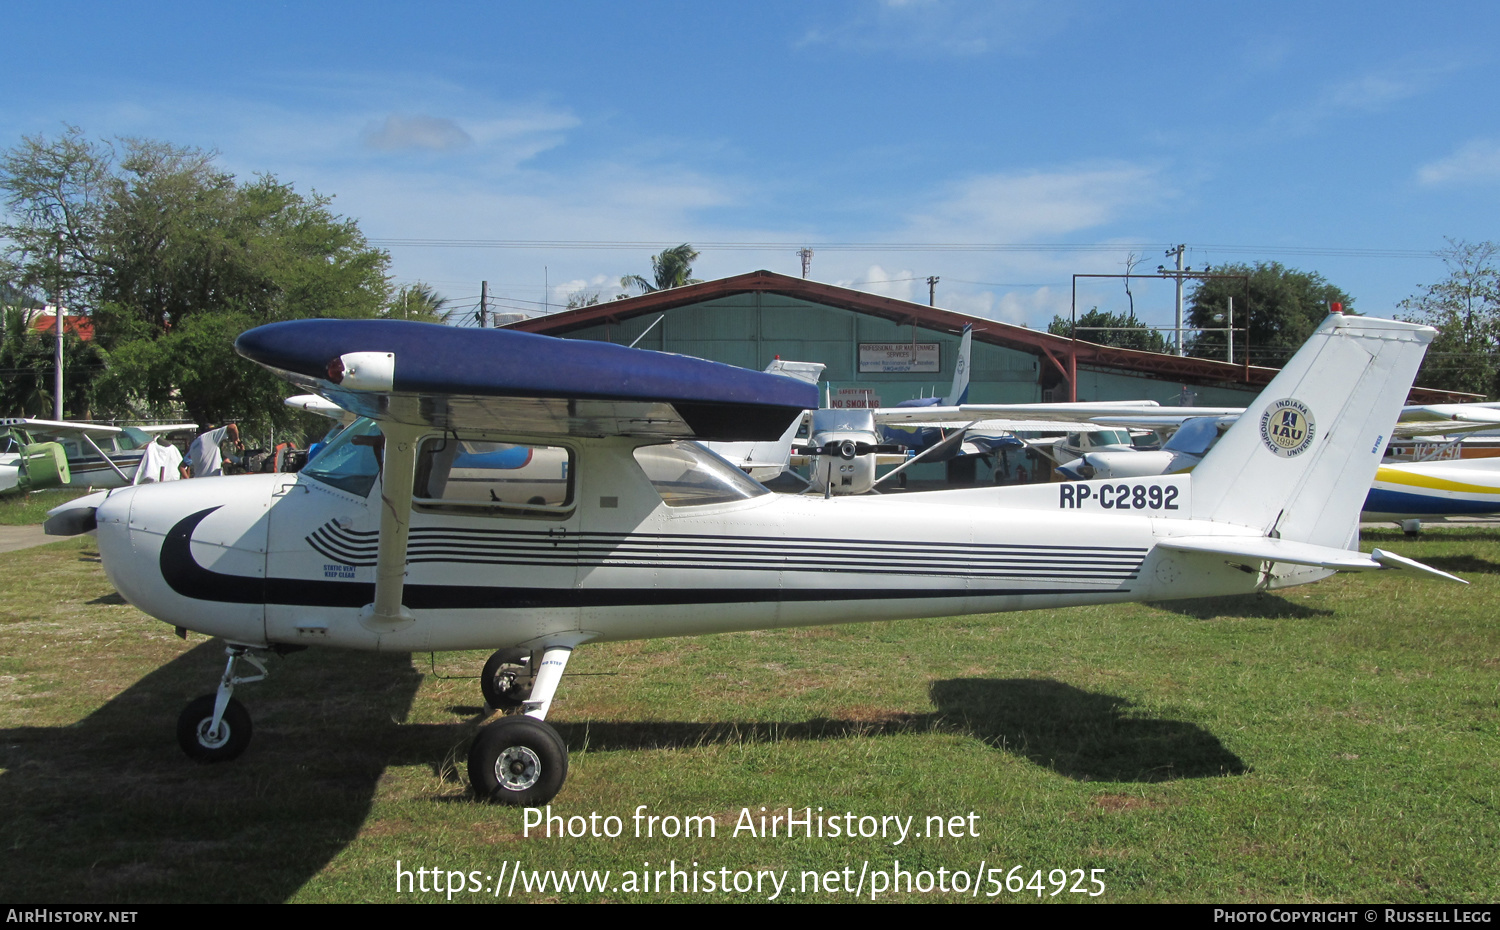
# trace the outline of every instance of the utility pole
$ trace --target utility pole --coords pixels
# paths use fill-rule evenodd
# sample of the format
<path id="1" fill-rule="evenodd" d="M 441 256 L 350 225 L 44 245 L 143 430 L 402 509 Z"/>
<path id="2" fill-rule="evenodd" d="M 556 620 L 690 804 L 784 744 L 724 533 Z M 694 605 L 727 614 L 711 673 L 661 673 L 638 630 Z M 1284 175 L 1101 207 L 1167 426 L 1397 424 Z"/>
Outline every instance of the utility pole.
<path id="1" fill-rule="evenodd" d="M 1228 296 L 1227 331 L 1227 361 L 1233 364 L 1233 334 L 1234 330 L 1233 311 L 1233 295 Z"/>
<path id="2" fill-rule="evenodd" d="M 488 325 L 487 300 L 487 280 L 481 282 L 481 292 L 479 306 L 479 324 L 480 328 L 486 328 Z"/>
<path id="3" fill-rule="evenodd" d="M 1176 261 L 1175 292 L 1175 314 L 1174 321 L 1176 354 L 1182 357 L 1185 353 L 1185 349 L 1183 337 L 1183 279 L 1182 275 L 1184 268 L 1185 244 L 1179 244 L 1175 249 L 1166 251 L 1168 256 L 1175 255 Z"/>
<path id="4" fill-rule="evenodd" d="M 64 420 L 64 336 L 63 331 L 65 319 L 63 306 L 62 267 L 63 248 L 60 236 L 56 254 L 56 276 L 54 285 L 55 337 L 54 420 L 60 421 Z"/>
<path id="5" fill-rule="evenodd" d="M 1183 290 L 1183 281 L 1185 276 L 1193 276 L 1191 268 L 1185 268 L 1183 263 L 1186 249 L 1186 244 L 1179 244 L 1175 248 L 1166 250 L 1165 256 L 1177 258 L 1175 271 L 1168 270 L 1163 266 L 1158 266 L 1158 275 L 1175 277 L 1175 321 L 1174 326 L 1176 355 L 1181 356 L 1185 355 L 1185 347 L 1183 337 L 1183 319 L 1184 313 Z"/>
<path id="6" fill-rule="evenodd" d="M 935 306 L 935 287 L 940 279 L 938 276 L 930 276 L 926 279 L 929 286 L 929 306 Z"/>
<path id="7" fill-rule="evenodd" d="M 805 279 L 809 278 L 811 260 L 814 254 L 812 249 L 805 247 L 797 252 L 797 254 L 801 260 L 802 274 L 802 278 Z"/>

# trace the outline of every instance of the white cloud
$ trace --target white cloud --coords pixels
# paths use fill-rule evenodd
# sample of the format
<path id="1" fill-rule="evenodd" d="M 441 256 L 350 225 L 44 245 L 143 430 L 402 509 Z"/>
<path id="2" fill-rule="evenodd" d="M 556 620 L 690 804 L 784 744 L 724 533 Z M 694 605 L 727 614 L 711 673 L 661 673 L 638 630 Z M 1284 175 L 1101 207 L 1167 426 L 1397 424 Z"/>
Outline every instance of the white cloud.
<path id="1" fill-rule="evenodd" d="M 841 21 L 808 28 L 798 45 L 827 45 L 855 52 L 891 52 L 910 55 L 967 57 L 999 52 L 1018 53 L 1061 30 L 1067 19 L 1068 4 L 1034 2 L 1030 0 L 883 0 L 861 4 L 858 10 Z"/>
<path id="2" fill-rule="evenodd" d="M 1115 164 L 1050 171 L 1040 170 L 1015 174 L 995 174 L 976 177 L 952 184 L 930 211 L 908 217 L 908 236 L 934 242 L 1031 242 L 1042 236 L 1054 237 L 1107 224 L 1129 208 L 1151 205 L 1169 196 L 1155 169 L 1139 165 Z"/>
<path id="3" fill-rule="evenodd" d="M 452 119 L 419 114 L 392 114 L 386 117 L 383 124 L 369 127 L 363 135 L 364 143 L 369 147 L 381 150 L 421 149 L 435 151 L 446 151 L 474 145 L 474 139 Z"/>
<path id="4" fill-rule="evenodd" d="M 1353 114 L 1373 114 L 1383 112 L 1400 103 L 1425 94 L 1444 76 L 1456 68 L 1455 63 L 1434 66 L 1424 65 L 1399 66 L 1357 75 L 1325 86 L 1310 102 L 1275 115 L 1270 122 L 1274 127 L 1287 131 L 1306 132 L 1328 119 Z"/>
<path id="5" fill-rule="evenodd" d="M 1474 140 L 1464 145 L 1452 154 L 1446 157 L 1422 166 L 1418 171 L 1418 180 L 1425 185 L 1439 185 L 1463 183 L 1480 183 L 1500 180 L 1500 142 L 1493 140 Z"/>
<path id="6" fill-rule="evenodd" d="M 905 301 L 916 301 L 918 276 L 909 270 L 889 272 L 879 265 L 870 265 L 861 279 L 838 280 L 834 282 L 837 286 L 849 288 Z M 921 279 L 925 284 L 925 276 Z"/>

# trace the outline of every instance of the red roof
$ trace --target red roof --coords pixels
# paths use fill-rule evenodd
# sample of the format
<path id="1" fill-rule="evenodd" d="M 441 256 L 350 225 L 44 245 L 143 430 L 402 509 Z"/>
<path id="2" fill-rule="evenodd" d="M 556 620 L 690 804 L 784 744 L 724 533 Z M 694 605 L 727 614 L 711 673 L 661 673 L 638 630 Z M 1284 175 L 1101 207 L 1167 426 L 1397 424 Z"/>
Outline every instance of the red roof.
<path id="1" fill-rule="evenodd" d="M 72 333 L 78 335 L 82 341 L 91 341 L 95 335 L 91 318 L 86 316 L 65 315 L 64 334 Z M 56 316 L 39 314 L 32 319 L 32 328 L 39 333 L 54 334 Z"/>
<path id="2" fill-rule="evenodd" d="M 1064 382 L 1073 382 L 1071 369 L 1084 365 L 1139 372 L 1171 381 L 1202 384 L 1236 382 L 1258 387 L 1267 384 L 1280 369 L 1101 345 L 1024 327 L 763 270 L 608 302 L 511 323 L 507 328 L 556 336 L 601 323 L 609 323 L 739 293 L 770 292 L 888 319 L 900 325 L 914 325 L 959 334 L 965 325 L 974 324 L 973 340 L 1036 353 L 1053 365 Z M 1472 400 L 1476 396 L 1424 388 L 1412 388 L 1412 403 Z"/>

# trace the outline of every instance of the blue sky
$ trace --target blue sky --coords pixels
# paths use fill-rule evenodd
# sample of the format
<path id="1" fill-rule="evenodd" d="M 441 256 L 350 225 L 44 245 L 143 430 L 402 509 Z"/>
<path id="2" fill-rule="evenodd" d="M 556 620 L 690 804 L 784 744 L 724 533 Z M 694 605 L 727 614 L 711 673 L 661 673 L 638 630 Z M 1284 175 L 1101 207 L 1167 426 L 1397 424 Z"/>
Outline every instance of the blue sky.
<path id="1" fill-rule="evenodd" d="M 613 295 L 621 274 L 648 273 L 651 253 L 683 241 L 703 247 L 694 272 L 708 279 L 763 268 L 798 275 L 797 246 L 813 248 L 812 278 L 925 302 L 927 275 L 939 275 L 938 305 L 1036 327 L 1069 308 L 1073 273 L 1120 273 L 1133 250 L 1151 272 L 1173 242 L 1189 244 L 1188 264 L 1267 260 L 1323 274 L 1368 314 L 1394 315 L 1399 300 L 1442 278 L 1444 239 L 1494 240 L 1500 186 L 1500 4 L 1300 3 L 1214 4 L 920 1 L 700 3 L 10 3 L 5 14 L 13 53 L 0 108 L 0 147 L 76 124 L 92 137 L 137 136 L 217 150 L 222 166 L 244 177 L 263 172 L 325 195 L 391 253 L 397 282 L 425 281 L 458 303 L 474 302 L 483 278 L 501 307 L 538 308 L 582 287 Z M 1171 286 L 1152 280 L 1135 285 L 1137 311 L 1155 323 L 1171 320 Z M 1124 309 L 1122 286 L 1088 284 L 1080 303 Z M 443 247 L 431 239 L 550 243 L 520 248 Z"/>

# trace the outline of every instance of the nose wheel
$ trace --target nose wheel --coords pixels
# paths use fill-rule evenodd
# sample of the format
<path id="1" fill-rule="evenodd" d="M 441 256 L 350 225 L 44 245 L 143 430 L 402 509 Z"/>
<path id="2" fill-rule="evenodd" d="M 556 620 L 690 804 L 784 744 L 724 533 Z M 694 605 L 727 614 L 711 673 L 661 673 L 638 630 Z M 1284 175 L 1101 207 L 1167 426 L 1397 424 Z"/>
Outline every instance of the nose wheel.
<path id="1" fill-rule="evenodd" d="M 216 694 L 207 694 L 189 703 L 180 716 L 177 727 L 179 745 L 188 756 L 198 762 L 207 763 L 230 761 L 241 755 L 249 743 L 252 733 L 251 716 L 241 703 L 231 698 L 216 722 L 215 717 Z"/>
<path id="2" fill-rule="evenodd" d="M 186 755 L 202 764 L 230 761 L 241 755 L 248 746 L 252 733 L 251 717 L 245 707 L 231 696 L 236 685 L 264 680 L 267 669 L 252 646 L 231 645 L 226 648 L 227 663 L 217 691 L 200 697 L 189 703 L 179 717 L 177 727 L 178 743 Z M 258 674 L 243 676 L 237 675 L 239 663 L 243 659 L 258 669 Z"/>

